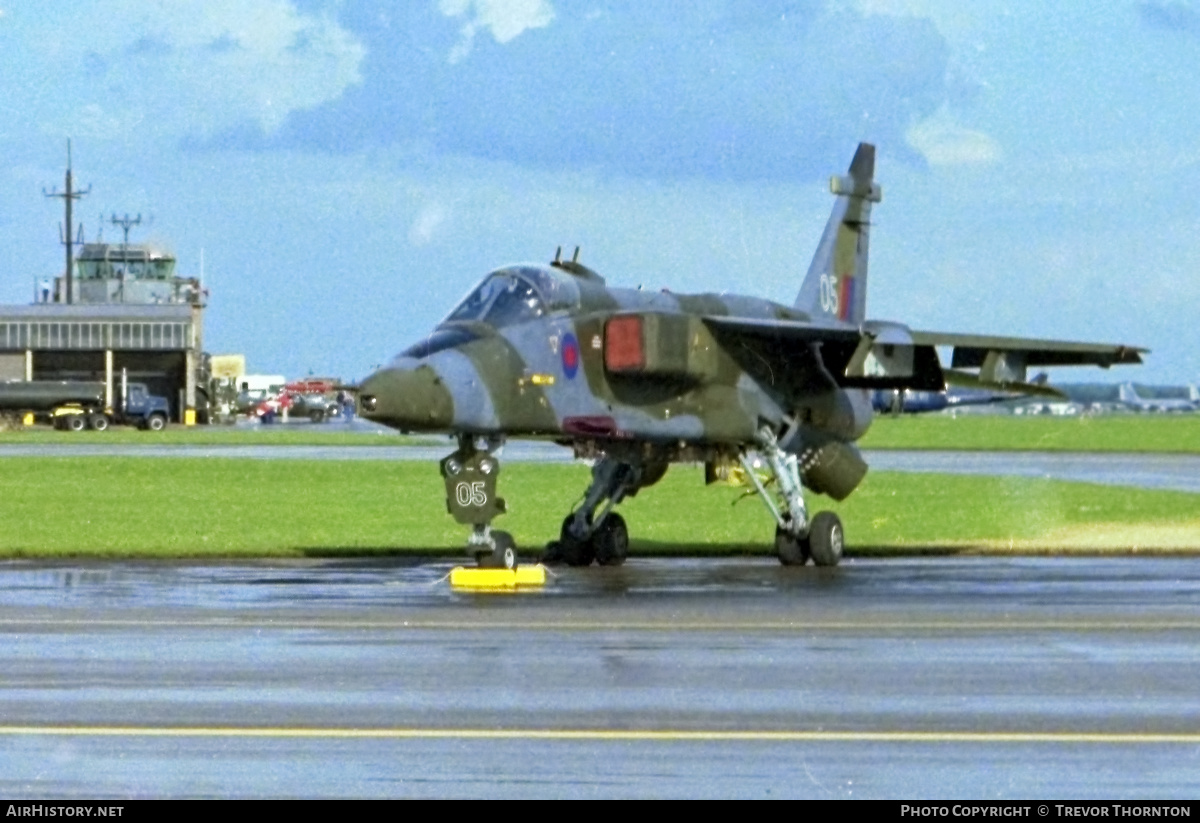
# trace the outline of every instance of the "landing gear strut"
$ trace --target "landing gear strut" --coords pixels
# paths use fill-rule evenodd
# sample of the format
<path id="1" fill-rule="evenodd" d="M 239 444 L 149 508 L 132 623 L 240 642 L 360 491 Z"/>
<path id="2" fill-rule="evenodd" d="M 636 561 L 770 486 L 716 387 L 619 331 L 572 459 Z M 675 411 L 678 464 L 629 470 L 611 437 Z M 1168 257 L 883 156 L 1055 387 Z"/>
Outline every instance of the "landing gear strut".
<path id="1" fill-rule="evenodd" d="M 571 566 L 589 566 L 594 560 L 601 566 L 617 566 L 625 563 L 629 543 L 627 527 L 623 517 L 611 509 L 626 497 L 636 493 L 637 489 L 657 480 L 665 470 L 665 463 L 661 470 L 642 464 L 627 463 L 605 455 L 593 465 L 591 483 L 580 506 L 564 520 L 559 540 L 548 545 L 543 559 L 548 562 L 562 561 Z M 650 477 L 651 472 L 659 476 Z"/>
<path id="2" fill-rule="evenodd" d="M 457 522 L 473 526 L 468 541 L 468 552 L 472 554 L 480 567 L 513 569 L 518 565 L 515 541 L 509 532 L 491 529 L 491 520 L 506 511 L 505 501 L 495 493 L 500 466 L 499 461 L 494 455 L 502 444 L 489 444 L 489 450 L 477 449 L 474 436 L 459 435 L 457 450 L 440 462 L 440 470 L 446 486 L 447 508 Z"/>
<path id="3" fill-rule="evenodd" d="M 781 563 L 786 566 L 803 565 L 811 558 L 816 566 L 836 566 L 841 559 L 844 546 L 844 532 L 839 518 L 833 512 L 820 512 L 809 520 L 803 496 L 803 488 L 798 458 L 780 448 L 775 433 L 766 427 L 759 433 L 759 452 L 769 467 L 775 482 L 776 494 L 770 493 L 757 475 L 747 456 L 743 453 L 738 456 L 746 475 L 777 522 L 775 538 L 776 553 Z"/>

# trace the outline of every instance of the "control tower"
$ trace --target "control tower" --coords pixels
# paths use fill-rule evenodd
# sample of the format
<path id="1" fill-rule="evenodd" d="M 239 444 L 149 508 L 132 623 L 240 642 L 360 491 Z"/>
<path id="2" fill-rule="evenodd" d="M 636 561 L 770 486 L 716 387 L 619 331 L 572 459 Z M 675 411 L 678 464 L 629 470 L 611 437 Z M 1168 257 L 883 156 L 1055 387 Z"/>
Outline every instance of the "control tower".
<path id="1" fill-rule="evenodd" d="M 151 245 L 95 242 L 84 244 L 75 261 L 75 275 L 71 280 L 72 295 L 66 300 L 67 279 L 61 276 L 54 278 L 53 290 L 48 293 L 44 290 L 35 295 L 38 301 L 84 305 L 107 304 L 154 305 L 169 304 L 202 305 L 203 297 L 198 279 L 176 276 L 176 257 Z"/>
<path id="2" fill-rule="evenodd" d="M 78 242 L 70 229 L 62 233 L 69 267 L 59 276 L 36 279 L 33 305 L 0 305 L 0 380 L 90 380 L 112 382 L 124 373 L 128 380 L 147 384 L 151 393 L 167 397 L 174 420 L 187 425 L 209 420 L 207 358 L 203 351 L 203 313 L 207 297 L 198 278 L 178 276 L 175 256 L 149 245 L 128 243 L 128 228 L 141 221 L 113 217 L 113 223 L 125 229 L 125 243 Z M 76 197 L 68 170 L 67 191 Z M 73 259 L 73 246 L 81 246 L 78 255 Z"/>

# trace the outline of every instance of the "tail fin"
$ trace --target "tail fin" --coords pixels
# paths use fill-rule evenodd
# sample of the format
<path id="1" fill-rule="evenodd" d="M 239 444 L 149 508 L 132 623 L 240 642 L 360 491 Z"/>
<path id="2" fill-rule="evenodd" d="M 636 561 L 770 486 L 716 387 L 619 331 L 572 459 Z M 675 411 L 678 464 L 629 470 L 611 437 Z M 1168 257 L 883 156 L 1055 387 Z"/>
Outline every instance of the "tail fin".
<path id="1" fill-rule="evenodd" d="M 831 179 L 831 190 L 837 199 L 794 305 L 796 309 L 808 313 L 814 321 L 828 321 L 860 324 L 865 318 L 867 287 L 869 238 L 869 221 L 871 204 L 881 201 L 882 191 L 874 182 L 875 146 L 860 142 L 846 176 L 836 176 Z"/>
<path id="2" fill-rule="evenodd" d="M 1142 399 L 1137 393 L 1132 383 L 1124 383 L 1119 386 L 1118 397 L 1121 402 L 1131 405 L 1141 405 Z"/>

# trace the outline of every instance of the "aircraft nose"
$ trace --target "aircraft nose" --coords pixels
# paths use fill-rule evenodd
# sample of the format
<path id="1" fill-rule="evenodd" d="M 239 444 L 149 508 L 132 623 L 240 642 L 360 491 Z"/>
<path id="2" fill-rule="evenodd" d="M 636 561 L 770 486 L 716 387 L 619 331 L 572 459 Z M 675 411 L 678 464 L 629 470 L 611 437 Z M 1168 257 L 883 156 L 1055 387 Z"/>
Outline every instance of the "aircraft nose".
<path id="1" fill-rule="evenodd" d="M 437 430 L 449 428 L 453 419 L 453 401 L 450 393 L 437 373 L 429 365 L 421 365 L 414 368 L 395 366 L 383 369 L 368 377 L 360 386 L 359 403 L 361 415 L 376 422 L 402 430 Z"/>

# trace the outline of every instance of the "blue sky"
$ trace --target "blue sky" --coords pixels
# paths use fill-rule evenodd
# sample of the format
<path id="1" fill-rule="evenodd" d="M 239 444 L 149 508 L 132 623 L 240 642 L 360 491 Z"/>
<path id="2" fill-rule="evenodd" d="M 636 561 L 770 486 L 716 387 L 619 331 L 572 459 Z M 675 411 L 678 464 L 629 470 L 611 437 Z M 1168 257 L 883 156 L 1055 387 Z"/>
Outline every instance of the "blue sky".
<path id="1" fill-rule="evenodd" d="M 617 284 L 684 291 L 738 291 L 792 301 L 830 207 L 827 176 L 845 169 L 859 139 L 877 143 L 884 202 L 874 212 L 869 315 L 921 328 L 1133 343 L 1154 349 L 1145 367 L 1117 371 L 1061 370 L 1057 379 L 1188 383 L 1200 379 L 1200 93 L 1200 5 L 1186 0 L 1063 0 L 1054 4 L 928 0 L 704 0 L 687 4 L 573 0 L 109 0 L 103 3 L 0 1 L 0 302 L 29 302 L 36 280 L 61 270 L 60 201 L 43 198 L 42 188 L 61 187 L 66 138 L 73 138 L 76 182 L 93 188 L 75 212 L 90 240 L 110 214 L 141 213 L 148 223 L 132 236 L 170 246 L 187 274 L 203 271 L 212 296 L 205 326 L 209 352 L 245 352 L 251 371 L 357 379 L 428 330 L 487 270 L 516 261 L 549 261 L 556 246 L 582 245 L 582 260 Z"/>

